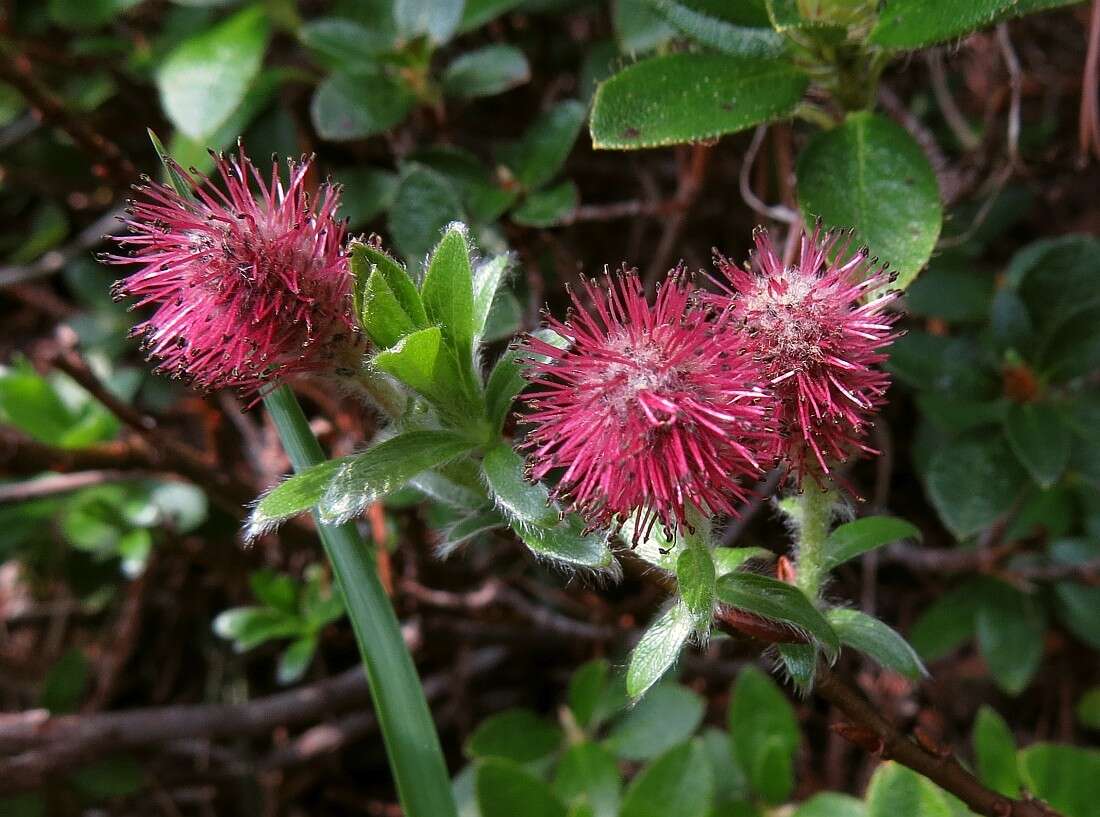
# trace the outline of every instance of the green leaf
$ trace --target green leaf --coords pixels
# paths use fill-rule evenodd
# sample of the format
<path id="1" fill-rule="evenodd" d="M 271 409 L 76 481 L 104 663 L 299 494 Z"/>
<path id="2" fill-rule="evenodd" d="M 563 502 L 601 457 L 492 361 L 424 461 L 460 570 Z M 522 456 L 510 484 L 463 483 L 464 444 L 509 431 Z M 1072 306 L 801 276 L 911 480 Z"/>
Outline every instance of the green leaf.
<path id="1" fill-rule="evenodd" d="M 174 49 L 164 60 L 157 72 L 156 80 L 165 113 L 174 126 L 192 139 L 200 140 L 216 131 L 233 113 L 244 99 L 253 81 L 259 73 L 268 41 L 270 26 L 262 8 L 257 5 L 243 9 L 212 28 L 190 37 Z"/>
<path id="2" fill-rule="evenodd" d="M 567 817 L 566 809 L 549 785 L 519 764 L 500 758 L 493 758 L 482 761 L 477 767 L 476 778 L 477 799 L 482 817 Z"/>
<path id="3" fill-rule="evenodd" d="M 487 510 L 489 500 L 483 487 L 478 479 L 476 466 L 467 460 L 444 465 L 440 471 L 425 471 L 410 479 L 410 485 L 433 501 L 461 511 L 478 511 Z M 467 465 L 471 466 L 472 475 L 465 473 Z M 462 466 L 462 473 L 457 469 Z"/>
<path id="4" fill-rule="evenodd" d="M 867 817 L 898 817 L 902 815 L 917 817 L 955 817 L 954 812 L 946 795 L 936 786 L 925 778 L 903 766 L 889 761 L 878 766 L 868 786 L 866 797 Z"/>
<path id="5" fill-rule="evenodd" d="M 974 726 L 973 741 L 979 777 L 987 786 L 1008 797 L 1017 797 L 1022 785 L 1015 742 L 1012 732 L 1002 717 L 988 706 L 983 705 L 979 711 Z"/>
<path id="6" fill-rule="evenodd" d="M 788 116 L 800 101 L 808 83 L 808 77 L 792 63 L 781 60 L 755 60 L 720 54 L 685 53 L 655 57 L 632 65 L 598 85 L 590 125 L 594 148 L 635 149 L 706 140 Z"/>
<path id="7" fill-rule="evenodd" d="M 714 785 L 713 776 L 702 745 L 698 741 L 674 746 L 647 767 L 632 781 L 625 794 L 619 817 L 705 817 L 713 795 Z"/>
<path id="8" fill-rule="evenodd" d="M 506 527 L 506 522 L 495 510 L 469 515 L 460 519 L 443 531 L 443 539 L 437 546 L 436 551 L 438 558 L 445 558 L 462 545 L 475 538 L 496 529 Z"/>
<path id="9" fill-rule="evenodd" d="M 318 61 L 331 70 L 359 71 L 376 69 L 380 56 L 392 50 L 394 43 L 394 32 L 385 26 L 368 26 L 351 19 L 336 17 L 321 17 L 306 21 L 299 27 L 297 34 L 302 43 L 313 52 Z"/>
<path id="10" fill-rule="evenodd" d="M 1100 273 L 1100 239 L 1086 235 L 1069 235 L 1030 243 L 1013 256 L 1005 273 L 1006 280 L 1017 289 L 1037 325 L 1047 333 L 1077 312 L 1100 305 L 1100 296 L 1095 283 Z"/>
<path id="11" fill-rule="evenodd" d="M 833 792 L 821 792 L 800 805 L 790 817 L 867 817 L 866 808 L 863 802 L 849 795 Z"/>
<path id="12" fill-rule="evenodd" d="M 316 89 L 311 100 L 310 113 L 314 127 L 321 138 L 332 141 L 350 141 L 365 138 L 382 132 L 400 123 L 412 109 L 415 103 L 415 97 L 407 86 L 398 78 L 380 69 L 371 71 L 363 70 L 355 72 L 343 71 L 331 74 Z"/>
<path id="13" fill-rule="evenodd" d="M 606 659 L 594 659 L 585 663 L 574 672 L 570 679 L 568 687 L 568 700 L 569 706 L 578 725 L 583 728 L 596 727 L 607 714 L 602 705 L 607 695 L 610 666 Z"/>
<path id="14" fill-rule="evenodd" d="M 647 4 L 676 29 L 699 43 L 733 56 L 756 58 L 777 57 L 787 48 L 784 37 L 770 28 L 739 26 L 717 17 L 692 8 L 689 4 L 672 0 L 646 0 Z"/>
<path id="15" fill-rule="evenodd" d="M 946 526 L 960 539 L 973 535 L 994 522 L 1009 510 L 1028 479 L 1008 445 L 1001 436 L 981 435 L 954 440 L 934 454 L 929 464 L 926 478 L 928 495 Z"/>
<path id="16" fill-rule="evenodd" d="M 1084 310 L 1079 310 L 1057 325 L 1042 345 L 1038 359 L 1044 374 L 1054 382 L 1068 381 L 1091 374 L 1100 368 L 1100 305 Z"/>
<path id="17" fill-rule="evenodd" d="M 305 626 L 299 617 L 268 607 L 239 607 L 224 611 L 217 616 L 212 623 L 212 630 L 221 638 L 233 641 L 236 652 L 244 652 L 271 640 L 300 636 Z"/>
<path id="18" fill-rule="evenodd" d="M 678 33 L 651 6 L 649 0 L 617 0 L 612 5 L 612 21 L 618 52 L 625 55 L 634 56 L 652 51 L 662 46 Z"/>
<path id="19" fill-rule="evenodd" d="M 393 18 L 402 37 L 407 40 L 424 34 L 435 44 L 445 44 L 457 30 L 463 14 L 463 0 L 393 0 Z"/>
<path id="20" fill-rule="evenodd" d="M 528 82 L 530 78 L 530 67 L 522 51 L 512 45 L 494 44 L 460 55 L 447 66 L 442 78 L 444 92 L 451 96 L 472 98 L 496 95 Z"/>
<path id="21" fill-rule="evenodd" d="M 363 453 L 348 457 L 328 485 L 318 507 L 321 519 L 328 524 L 344 522 L 362 512 L 370 504 L 404 485 L 415 475 L 438 466 L 471 450 L 474 444 L 463 436 L 450 431 L 428 430 L 407 432 L 382 442 Z"/>
<path id="22" fill-rule="evenodd" d="M 976 589 L 974 582 L 968 582 L 939 597 L 927 608 L 914 625 L 910 633 L 910 643 L 926 661 L 934 661 L 947 655 L 973 636 L 975 632 L 977 612 L 980 594 Z"/>
<path id="23" fill-rule="evenodd" d="M 1013 6 L 1016 0 L 970 0 L 962 4 L 955 0 L 891 0 L 883 9 L 870 35 L 870 43 L 894 49 L 914 49 L 953 39 L 974 30 L 994 23 L 1002 14 Z"/>
<path id="24" fill-rule="evenodd" d="M 442 174 L 421 165 L 409 163 L 405 167 L 399 182 L 393 204 L 388 213 L 390 234 L 395 245 L 407 259 L 423 259 L 436 244 L 440 233 L 450 224 L 464 219 L 463 207 L 458 192 Z"/>
<path id="25" fill-rule="evenodd" d="M 354 230 L 360 228 L 391 206 L 395 195 L 398 181 L 396 174 L 390 172 L 368 167 L 349 167 L 333 171 L 332 176 L 334 181 L 342 187 L 342 194 L 339 214 L 348 220 L 348 230 Z"/>
<path id="26" fill-rule="evenodd" d="M 676 661 L 683 647 L 696 628 L 696 620 L 683 602 L 677 601 L 649 626 L 631 653 L 626 679 L 627 694 L 633 699 L 638 700 L 655 684 Z"/>
<path id="27" fill-rule="evenodd" d="M 897 287 L 904 290 L 929 259 L 941 230 L 943 215 L 936 176 L 921 148 L 903 128 L 883 116 L 862 112 L 849 114 L 842 126 L 818 133 L 800 155 L 797 167 L 799 205 L 808 223 L 819 216 L 828 227 L 854 228 L 856 240 L 868 246 L 871 252 L 898 273 Z"/>
<path id="28" fill-rule="evenodd" d="M 585 742 L 570 746 L 559 762 L 554 783 L 555 791 L 562 800 L 572 807 L 580 803 L 589 805 L 594 817 L 617 817 L 620 803 L 621 781 L 615 760 L 600 744 Z"/>
<path id="29" fill-rule="evenodd" d="M 391 348 L 376 355 L 372 362 L 375 367 L 399 379 L 429 399 L 444 413 L 453 419 L 469 422 L 469 404 L 465 394 L 465 386 L 453 351 L 444 345 L 441 328 L 433 326 L 407 335 Z"/>
<path id="30" fill-rule="evenodd" d="M 489 22 L 520 4 L 523 0 L 465 0 L 460 30 L 464 32 L 479 28 Z"/>
<path id="31" fill-rule="evenodd" d="M 839 641 L 836 634 L 822 615 L 798 588 L 773 578 L 752 573 L 738 571 L 725 575 L 718 580 L 717 591 L 719 600 L 734 607 L 786 624 L 813 637 L 823 648 L 830 659 L 835 658 L 839 648 Z"/>
<path id="32" fill-rule="evenodd" d="M 1045 613 L 1032 596 L 1021 592 L 1003 582 L 992 581 L 988 583 L 976 616 L 978 644 L 995 680 L 1009 695 L 1017 695 L 1026 688 L 1040 665 L 1043 651 L 1043 636 L 1046 625 Z"/>
<path id="33" fill-rule="evenodd" d="M 138 4 L 139 0 L 49 0 L 49 16 L 54 22 L 63 27 L 76 30 L 85 30 L 97 28 L 109 22 L 122 12 Z"/>
<path id="34" fill-rule="evenodd" d="M 515 524 L 548 527 L 556 525 L 559 520 L 559 510 L 551 501 L 546 487 L 541 483 L 531 483 L 525 477 L 523 460 L 508 443 L 500 443 L 486 452 L 482 464 L 482 471 L 491 491 L 496 508 Z"/>
<path id="35" fill-rule="evenodd" d="M 715 563 L 708 545 L 696 538 L 689 546 L 681 552 L 677 560 L 676 571 L 679 592 L 697 627 L 704 628 L 709 626 L 716 599 L 716 583 L 717 573 Z"/>
<path id="36" fill-rule="evenodd" d="M 718 547 L 711 552 L 716 566 L 717 576 L 723 576 L 738 569 L 746 562 L 752 559 L 771 560 L 776 556 L 772 552 L 760 547 L 742 547 L 738 548 Z"/>
<path id="37" fill-rule="evenodd" d="M 304 676 L 314 656 L 317 645 L 317 637 L 313 635 L 306 635 L 292 642 L 281 654 L 277 666 L 276 678 L 279 684 L 288 685 L 295 683 Z"/>
<path id="38" fill-rule="evenodd" d="M 569 515 L 564 521 L 553 527 L 518 524 L 511 525 L 514 532 L 535 555 L 574 566 L 598 569 L 616 569 L 615 560 L 608 546 L 607 534 L 599 532 L 583 533 L 584 523 L 574 515 Z"/>
<path id="39" fill-rule="evenodd" d="M 792 683 L 801 695 L 806 696 L 811 692 L 813 687 L 819 656 L 816 646 L 808 644 L 778 644 L 777 649 Z"/>
<path id="40" fill-rule="evenodd" d="M 1100 776 L 1100 751 L 1064 745 L 1040 743 L 1035 744 L 1020 752 L 1019 759 L 1025 782 L 1032 793 L 1045 800 L 1060 813 L 1074 817 L 1100 817 L 1100 798 L 1096 798 L 1096 783 Z"/>
<path id="41" fill-rule="evenodd" d="M 575 183 L 569 179 L 553 187 L 530 194 L 523 203 L 510 214 L 514 222 L 525 226 L 545 228 L 559 224 L 573 214 L 578 205 L 579 193 Z"/>
<path id="42" fill-rule="evenodd" d="M 826 544 L 826 569 L 832 569 L 849 560 L 869 551 L 902 539 L 910 539 L 921 540 L 921 534 L 918 528 L 905 520 L 893 517 L 873 516 L 859 519 L 840 525 L 829 534 Z"/>
<path id="43" fill-rule="evenodd" d="M 353 241 L 349 244 L 348 252 L 351 268 L 356 281 L 357 299 L 359 295 L 358 290 L 363 286 L 373 272 L 380 272 L 405 313 L 414 321 L 418 328 L 426 328 L 429 322 L 417 288 L 402 265 L 382 250 L 370 244 L 359 241 Z M 361 304 L 357 300 L 356 311 L 361 312 Z"/>
<path id="44" fill-rule="evenodd" d="M 540 717 L 530 710 L 517 708 L 508 710 L 492 716 L 481 723 L 466 743 L 466 754 L 472 758 L 503 758 L 524 764 L 533 762 L 552 754 L 560 748 L 562 740 L 562 732 L 556 725 Z"/>
<path id="45" fill-rule="evenodd" d="M 802 0 L 766 0 L 767 13 L 772 24 L 777 31 L 786 32 L 805 28 L 837 32 L 838 39 L 843 40 L 846 34 L 844 27 L 860 22 L 860 18 L 865 15 L 868 4 L 859 0 L 818 0 L 812 3 L 807 3 Z"/>
<path id="46" fill-rule="evenodd" d="M 501 286 L 509 273 L 513 258 L 507 254 L 501 254 L 479 262 L 473 270 L 473 300 L 472 321 L 475 338 L 484 336 L 494 302 L 501 292 Z"/>
<path id="47" fill-rule="evenodd" d="M 89 662 L 81 650 L 74 647 L 66 651 L 50 668 L 43 681 L 39 702 L 39 706 L 48 710 L 53 716 L 76 711 L 87 686 L 89 671 Z"/>
<path id="48" fill-rule="evenodd" d="M 649 760 L 691 737 L 699 726 L 703 718 L 705 706 L 700 696 L 685 687 L 672 683 L 664 683 L 655 687 L 631 709 L 615 722 L 606 740 L 606 745 L 618 758 L 626 760 Z"/>
<path id="49" fill-rule="evenodd" d="M 452 224 L 434 250 L 421 289 L 421 295 L 429 320 L 440 326 L 444 335 L 454 346 L 460 362 L 471 360 L 474 329 L 473 273 L 470 261 L 470 250 L 465 225 Z"/>
<path id="50" fill-rule="evenodd" d="M 1079 722 L 1090 729 L 1100 730 L 1100 686 L 1095 686 L 1090 689 L 1078 700 L 1075 710 Z"/>
<path id="51" fill-rule="evenodd" d="M 735 759 L 747 773 L 753 789 L 769 803 L 774 804 L 782 802 L 790 796 L 794 783 L 792 760 L 801 739 L 796 716 L 788 700 L 771 678 L 754 666 L 748 666 L 738 676 L 728 709 L 728 725 Z"/>
<path id="52" fill-rule="evenodd" d="M 380 270 L 376 269 L 370 273 L 362 290 L 358 312 L 360 324 L 376 347 L 384 350 L 396 345 L 403 337 L 417 330 L 417 326 L 405 311 Z"/>
<path id="53" fill-rule="evenodd" d="M 491 372 L 487 382 L 485 395 L 487 406 L 487 414 L 494 428 L 501 429 L 516 396 L 521 392 L 528 382 L 523 376 L 524 366 L 520 359 L 531 356 L 522 348 L 513 348 L 504 353 Z M 532 334 L 544 342 L 559 348 L 565 348 L 569 341 L 551 330 L 542 329 Z"/>
<path id="54" fill-rule="evenodd" d="M 1054 588 L 1059 619 L 1078 639 L 1096 649 L 1100 649 L 1100 587 L 1089 587 L 1073 581 L 1058 582 Z"/>
<path id="55" fill-rule="evenodd" d="M 533 190 L 543 186 L 554 178 L 561 169 L 570 153 L 579 133 L 585 117 L 585 107 L 578 101 L 566 100 L 539 114 L 520 140 L 502 151 L 500 159 L 512 170 L 515 177 L 525 189 Z"/>
<path id="56" fill-rule="evenodd" d="M 263 533 L 276 527 L 285 519 L 310 510 L 321 500 L 328 485 L 339 470 L 351 457 L 325 461 L 284 480 L 262 496 L 253 509 L 245 528 L 245 539 L 250 541 Z"/>
<path id="57" fill-rule="evenodd" d="M 842 643 L 868 655 L 881 665 L 914 680 L 918 680 L 929 675 L 916 652 L 897 632 L 878 619 L 853 609 L 836 608 L 828 612 L 827 617 Z"/>
<path id="58" fill-rule="evenodd" d="M 298 591 L 293 579 L 290 576 L 265 568 L 254 572 L 249 577 L 249 584 L 254 596 L 265 605 L 292 615 L 298 611 Z"/>
<path id="59" fill-rule="evenodd" d="M 1024 404 L 1011 403 L 1008 408 L 1005 420 L 1006 437 L 1016 455 L 1035 481 L 1043 488 L 1049 488 L 1057 482 L 1068 464 L 1071 451 L 1071 432 L 1058 410 L 1049 405 L 1040 403 Z"/>

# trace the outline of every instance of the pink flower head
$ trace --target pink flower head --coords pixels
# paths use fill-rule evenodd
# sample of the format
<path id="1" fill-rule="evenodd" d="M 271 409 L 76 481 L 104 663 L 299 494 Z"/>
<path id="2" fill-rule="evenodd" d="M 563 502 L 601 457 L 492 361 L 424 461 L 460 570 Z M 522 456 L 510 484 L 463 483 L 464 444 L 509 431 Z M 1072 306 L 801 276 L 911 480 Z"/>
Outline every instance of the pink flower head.
<path id="1" fill-rule="evenodd" d="M 183 378 L 204 390 L 238 387 L 250 391 L 273 379 L 283 379 L 297 373 L 335 368 L 334 358 L 349 359 L 357 341 L 350 306 L 351 279 L 343 247 L 346 226 L 335 217 L 340 191 L 327 185 L 312 202 L 305 187 L 312 160 L 289 162 L 289 182 L 284 186 L 275 160 L 267 181 L 241 149 L 238 156 L 215 156 L 223 190 L 194 170 L 201 183 L 172 162 L 173 168 L 193 188 L 194 198 L 181 195 L 167 185 L 148 181 L 138 189 L 144 199 L 132 203 L 124 220 L 131 232 L 117 241 L 134 249 L 132 256 L 106 255 L 106 263 L 139 265 L 137 271 L 115 284 L 115 296 L 136 298 L 135 308 L 155 304 L 153 315 L 134 329 L 150 359 L 160 361 L 156 371 Z"/>
<path id="2" fill-rule="evenodd" d="M 843 461 L 857 452 L 877 453 L 862 442 L 875 411 L 883 402 L 890 377 L 878 367 L 888 357 L 881 351 L 897 337 L 891 325 L 897 318 L 884 310 L 897 294 L 882 291 L 890 279 L 883 268 L 872 271 L 866 248 L 848 255 L 848 238 L 838 247 L 841 233 L 830 231 L 822 235 L 820 222 L 811 234 L 802 233 L 800 258 L 796 264 L 785 268 L 766 231 L 758 228 L 754 235 L 756 247 L 749 269 L 741 269 L 719 255 L 715 261 L 724 278 L 722 295 L 711 297 L 716 306 L 730 308 L 745 332 L 751 354 L 763 368 L 767 385 L 777 396 L 777 426 L 788 441 L 787 457 L 801 480 L 812 461 L 823 475 L 829 473 L 829 462 Z"/>
<path id="3" fill-rule="evenodd" d="M 553 497 L 566 500 L 594 528 L 623 523 L 637 511 L 633 541 L 647 534 L 658 519 L 667 531 L 688 526 L 687 508 L 692 505 L 706 515 L 734 513 L 736 504 L 748 495 L 737 479 L 758 476 L 772 435 L 765 427 L 764 395 L 756 388 L 757 371 L 749 356 L 738 350 L 724 314 L 713 321 L 709 308 L 690 304 L 692 293 L 678 269 L 670 275 L 650 307 L 635 272 L 623 272 L 600 287 L 587 280 L 582 287 L 592 306 L 586 308 L 576 293 L 570 291 L 573 307 L 564 323 L 549 317 L 547 326 L 570 342 L 565 350 L 533 337 L 525 341 L 532 358 L 525 376 L 534 384 L 524 399 L 531 411 L 524 420 L 534 426 L 523 446 L 529 451 L 529 475 L 535 480 L 560 471 Z"/>

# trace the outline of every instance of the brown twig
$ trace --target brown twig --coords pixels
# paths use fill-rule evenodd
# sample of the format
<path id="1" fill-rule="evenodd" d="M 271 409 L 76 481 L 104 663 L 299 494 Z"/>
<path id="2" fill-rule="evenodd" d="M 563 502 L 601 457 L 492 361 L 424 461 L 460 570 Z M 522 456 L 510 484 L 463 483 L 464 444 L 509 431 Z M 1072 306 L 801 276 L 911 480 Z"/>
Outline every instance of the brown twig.
<path id="1" fill-rule="evenodd" d="M 52 496 L 103 484 L 147 478 L 154 475 L 148 472 L 111 469 L 100 469 L 64 474 L 54 474 L 38 479 L 0 485 L 0 505 L 20 502 Z"/>
<path id="2" fill-rule="evenodd" d="M 135 167 L 123 154 L 118 145 L 92 128 L 85 117 L 76 115 L 68 110 L 63 100 L 54 93 L 34 76 L 31 61 L 26 55 L 15 53 L 11 44 L 0 44 L 0 77 L 18 90 L 39 118 L 62 129 L 93 162 L 92 167 L 93 174 L 109 180 L 121 189 L 127 186 L 138 176 Z"/>
<path id="3" fill-rule="evenodd" d="M 1100 0 L 1094 0 L 1091 8 L 1088 38 L 1088 46 L 1083 73 L 1079 120 L 1079 160 L 1082 165 L 1086 164 L 1090 151 L 1100 159 Z"/>

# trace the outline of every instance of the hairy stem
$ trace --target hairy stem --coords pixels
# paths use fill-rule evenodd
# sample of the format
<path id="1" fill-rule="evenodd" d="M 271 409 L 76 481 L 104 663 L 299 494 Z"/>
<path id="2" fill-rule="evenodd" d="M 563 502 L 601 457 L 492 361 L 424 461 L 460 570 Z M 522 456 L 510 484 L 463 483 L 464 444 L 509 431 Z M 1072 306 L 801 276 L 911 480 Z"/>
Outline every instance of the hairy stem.
<path id="1" fill-rule="evenodd" d="M 823 581 L 827 572 L 826 555 L 826 546 L 834 511 L 838 501 L 838 496 L 834 488 L 819 489 L 809 477 L 806 486 L 801 492 L 781 501 L 780 507 L 794 527 L 797 556 L 796 567 L 796 584 L 814 603 L 819 600 Z"/>
<path id="2" fill-rule="evenodd" d="M 410 817 L 456 817 L 457 813 L 440 744 L 415 666 L 404 643 L 395 613 L 378 577 L 374 548 L 362 540 L 353 522 L 336 526 L 322 525 L 318 519 L 318 532 L 343 594 L 360 649 L 385 746 L 404 813 Z M 291 389 L 281 385 L 264 398 L 265 405 L 273 419 L 295 471 L 323 462 L 324 456 Z"/>

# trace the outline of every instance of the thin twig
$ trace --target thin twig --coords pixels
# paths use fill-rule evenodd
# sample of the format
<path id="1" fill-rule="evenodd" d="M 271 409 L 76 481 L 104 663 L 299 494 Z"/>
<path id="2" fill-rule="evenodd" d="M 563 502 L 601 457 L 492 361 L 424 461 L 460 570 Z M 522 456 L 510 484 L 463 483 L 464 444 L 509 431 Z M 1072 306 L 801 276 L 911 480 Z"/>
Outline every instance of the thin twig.
<path id="1" fill-rule="evenodd" d="M 800 216 L 795 210 L 782 204 L 770 205 L 763 202 L 753 191 L 751 185 L 751 174 L 758 153 L 767 132 L 767 126 L 761 125 L 755 131 L 749 146 L 742 160 L 739 177 L 739 186 L 741 197 L 755 212 L 769 219 L 789 224 L 794 224 L 799 220 Z"/>
<path id="2" fill-rule="evenodd" d="M 0 485 L 0 505 L 20 502 L 52 496 L 104 484 L 149 478 L 157 475 L 152 472 L 111 469 L 95 469 L 76 473 L 60 474 L 51 474 L 42 478 Z"/>
<path id="3" fill-rule="evenodd" d="M 997 41 L 1010 78 L 1010 105 L 1008 117 L 1006 138 L 1009 158 L 1013 166 L 1019 166 L 1019 137 L 1021 126 L 1021 106 L 1023 83 L 1023 77 L 1020 62 L 1010 39 L 1007 24 L 1002 22 L 996 26 Z"/>
<path id="4" fill-rule="evenodd" d="M 646 287 L 650 291 L 659 279 L 668 269 L 689 211 L 701 191 L 710 154 L 710 144 L 696 144 L 691 147 L 686 159 L 682 161 L 679 183 L 674 199 L 679 204 L 667 220 L 645 276 Z"/>
<path id="5" fill-rule="evenodd" d="M 29 264 L 0 266 L 0 287 L 5 287 L 54 274 L 64 268 L 68 262 L 102 243 L 105 235 L 117 234 L 124 229 L 118 219 L 124 211 L 120 208 L 110 211 L 79 232 L 73 241 L 58 249 L 50 250 Z"/>
<path id="6" fill-rule="evenodd" d="M 981 144 L 981 139 L 971 126 L 956 104 L 949 88 L 943 63 L 943 49 L 934 48 L 926 51 L 924 57 L 929 74 L 934 95 L 941 114 L 956 140 L 963 149 L 968 152 L 976 150 Z"/>
<path id="7" fill-rule="evenodd" d="M 1082 92 L 1079 119 L 1079 160 L 1082 165 L 1087 163 L 1090 148 L 1096 157 L 1100 159 L 1100 0 L 1094 0 L 1091 10 L 1088 37 L 1088 45 L 1082 80 Z"/>

